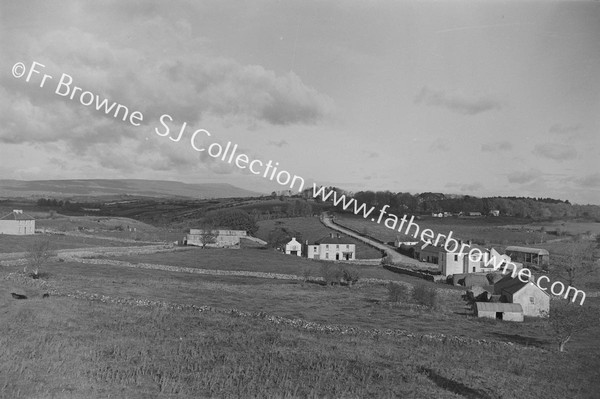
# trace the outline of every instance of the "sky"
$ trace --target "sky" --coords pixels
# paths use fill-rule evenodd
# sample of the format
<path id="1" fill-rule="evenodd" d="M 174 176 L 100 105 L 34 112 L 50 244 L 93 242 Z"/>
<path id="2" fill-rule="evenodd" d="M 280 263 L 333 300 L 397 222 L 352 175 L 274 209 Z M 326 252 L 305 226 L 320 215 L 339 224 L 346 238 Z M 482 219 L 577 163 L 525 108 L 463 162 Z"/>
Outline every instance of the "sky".
<path id="1" fill-rule="evenodd" d="M 578 1 L 306 1 L 38 1 L 0 2 L 0 178 L 25 180 L 138 178 L 182 181 L 187 183 L 222 182 L 265 193 L 290 187 L 259 175 L 217 158 L 207 150 L 212 143 L 238 145 L 237 153 L 254 160 L 278 162 L 278 171 L 304 178 L 308 188 L 314 183 L 340 187 L 349 191 L 372 190 L 419 193 L 428 191 L 479 196 L 523 196 L 556 198 L 582 204 L 600 204 L 600 1 Z M 129 109 L 127 119 L 97 109 L 93 101 L 121 104 Z M 144 117 L 137 127 L 129 118 L 135 110 Z M 159 120 L 168 114 L 169 135 Z M 72 83 L 59 86 L 64 73 L 71 77 Z M 185 122 L 181 140 L 175 140 Z"/>

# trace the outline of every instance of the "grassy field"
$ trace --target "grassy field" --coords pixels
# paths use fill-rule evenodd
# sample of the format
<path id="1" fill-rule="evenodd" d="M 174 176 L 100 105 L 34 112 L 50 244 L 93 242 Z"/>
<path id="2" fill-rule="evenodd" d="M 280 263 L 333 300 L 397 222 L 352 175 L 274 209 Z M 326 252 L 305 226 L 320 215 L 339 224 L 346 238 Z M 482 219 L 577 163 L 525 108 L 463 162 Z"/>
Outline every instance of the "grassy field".
<path id="1" fill-rule="evenodd" d="M 298 218 L 290 218 L 266 220 L 258 222 L 259 229 L 256 234 L 256 236 L 266 241 L 271 230 L 277 227 L 285 228 L 291 231 L 297 231 L 301 233 L 303 240 L 307 240 L 311 243 L 332 233 L 337 233 L 337 232 L 324 226 L 320 221 L 318 217 L 300 217 Z M 356 244 L 356 259 L 368 259 L 381 258 L 381 252 L 373 248 L 358 240 L 348 237 L 349 242 Z"/>
<path id="2" fill-rule="evenodd" d="M 522 245 L 540 242 L 541 238 L 538 228 L 528 227 L 529 220 L 499 217 L 465 218 L 457 218 L 453 217 L 443 218 L 422 217 L 415 221 L 421 230 L 429 228 L 436 234 L 448 235 L 452 231 L 452 237 L 465 240 L 469 240 L 484 245 Z M 339 214 L 336 218 L 336 223 L 350 228 L 362 233 L 366 232 L 371 236 L 386 242 L 394 241 L 398 237 L 403 241 L 416 241 L 413 236 L 404 234 L 388 228 L 383 223 L 385 219 L 379 224 L 358 216 Z M 409 233 L 414 234 L 414 226 Z M 406 224 L 401 231 L 406 230 Z M 505 228 L 508 224 L 512 228 Z M 548 240 L 548 235 L 544 238 Z"/>
<path id="3" fill-rule="evenodd" d="M 592 334 L 578 336 L 568 345 L 570 352 L 558 355 L 538 320 L 512 324 L 474 319 L 466 316 L 458 292 L 445 292 L 443 308 L 433 312 L 407 302 L 389 304 L 385 285 L 360 284 L 354 287 L 332 287 L 282 280 L 198 275 L 112 266 L 59 262 L 47 266 L 47 281 L 5 278 L 20 268 L 4 267 L 0 273 L 0 397 L 21 398 L 97 398 L 114 397 L 143 398 L 238 397 L 298 397 L 523 398 L 593 397 L 599 387 L 597 378 L 599 339 Z M 197 257 L 196 266 L 238 270 L 244 258 L 261 271 L 271 271 L 287 257 L 261 250 L 245 251 L 194 250 L 180 253 L 149 255 L 151 260 L 182 265 Z M 170 304 L 212 306 L 224 312 L 202 312 L 79 299 L 55 296 L 43 300 L 40 296 L 49 289 L 66 293 L 79 291 L 114 298 L 158 301 Z M 385 328 L 406 330 L 416 334 L 443 334 L 517 343 L 512 346 L 465 344 L 360 333 Z M 306 329 L 304 321 L 293 326 L 270 321 L 255 311 L 290 319 L 301 318 L 323 328 Z M 354 333 L 320 332 L 338 324 L 358 329 Z M 26 294 L 31 299 L 18 301 L 11 298 L 10 291 Z M 226 312 L 227 308 L 251 313 L 246 317 Z M 296 265 L 320 262 L 298 259 Z"/>
<path id="4" fill-rule="evenodd" d="M 98 238 L 82 237 L 76 237 L 57 234 L 40 234 L 25 236 L 4 235 L 0 234 L 0 253 L 21 252 L 26 252 L 31 246 L 35 242 L 41 239 L 48 239 L 50 243 L 50 250 L 74 249 L 79 248 L 110 247 L 137 246 L 145 245 L 143 243 L 118 241 L 114 240 L 107 240 Z"/>

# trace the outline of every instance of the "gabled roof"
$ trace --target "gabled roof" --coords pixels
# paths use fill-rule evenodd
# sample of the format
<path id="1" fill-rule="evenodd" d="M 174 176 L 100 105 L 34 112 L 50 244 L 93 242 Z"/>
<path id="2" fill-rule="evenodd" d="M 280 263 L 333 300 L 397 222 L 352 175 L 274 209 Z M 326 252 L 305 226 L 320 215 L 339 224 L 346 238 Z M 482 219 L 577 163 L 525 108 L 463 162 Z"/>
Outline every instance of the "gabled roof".
<path id="1" fill-rule="evenodd" d="M 533 281 L 523 282 L 518 278 L 512 278 L 510 274 L 507 274 L 506 276 L 497 282 L 494 286 L 494 294 L 509 294 L 513 295 L 530 283 L 538 289 L 543 292 L 547 294 L 547 292 L 541 289 L 535 285 Z"/>
<path id="2" fill-rule="evenodd" d="M 35 220 L 35 218 L 18 210 L 14 210 L 13 212 L 0 218 L 0 220 Z"/>
<path id="3" fill-rule="evenodd" d="M 547 250 L 538 248 L 534 248 L 517 246 L 510 246 L 506 247 L 505 252 L 511 251 L 525 253 L 529 253 L 539 255 L 549 255 L 549 253 Z"/>
<path id="4" fill-rule="evenodd" d="M 512 303 L 490 302 L 474 302 L 478 312 L 479 311 L 504 312 L 515 312 L 522 313 L 523 311 L 522 306 L 517 303 Z"/>
<path id="5" fill-rule="evenodd" d="M 337 237 L 325 236 L 315 242 L 315 244 L 353 244 L 349 238 L 343 237 Z"/>

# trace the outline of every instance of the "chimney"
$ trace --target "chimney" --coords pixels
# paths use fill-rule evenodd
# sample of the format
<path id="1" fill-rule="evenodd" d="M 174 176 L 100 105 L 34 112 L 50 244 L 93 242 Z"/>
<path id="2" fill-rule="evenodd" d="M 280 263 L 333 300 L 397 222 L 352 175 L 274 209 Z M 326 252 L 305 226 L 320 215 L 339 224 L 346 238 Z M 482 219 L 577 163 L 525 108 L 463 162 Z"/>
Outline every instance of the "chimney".
<path id="1" fill-rule="evenodd" d="M 17 214 L 21 214 L 24 212 L 21 210 L 15 210 L 17 209 L 13 210 L 13 213 Z"/>
<path id="2" fill-rule="evenodd" d="M 292 237 L 292 241 L 295 241 L 295 237 Z"/>

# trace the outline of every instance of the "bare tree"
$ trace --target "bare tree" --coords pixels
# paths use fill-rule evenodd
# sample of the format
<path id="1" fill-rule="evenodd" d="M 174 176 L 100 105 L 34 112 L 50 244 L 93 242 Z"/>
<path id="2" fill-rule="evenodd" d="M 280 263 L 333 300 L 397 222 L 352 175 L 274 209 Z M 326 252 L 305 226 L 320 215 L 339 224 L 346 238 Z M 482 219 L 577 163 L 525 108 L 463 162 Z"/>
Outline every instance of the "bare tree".
<path id="1" fill-rule="evenodd" d="M 574 335 L 581 332 L 594 327 L 600 325 L 600 318 L 596 310 L 596 313 L 588 306 L 584 306 L 560 299 L 553 299 L 551 302 L 551 308 L 548 320 L 548 325 L 549 331 L 554 337 L 558 344 L 559 352 L 565 352 L 565 346 Z"/>
<path id="2" fill-rule="evenodd" d="M 571 287 L 577 283 L 581 283 L 584 278 L 594 272 L 593 264 L 594 262 L 594 243 L 583 241 L 575 241 L 570 243 L 565 253 L 561 255 L 556 255 L 552 263 L 554 264 L 553 273 L 558 277 L 566 281 Z"/>
<path id="3" fill-rule="evenodd" d="M 27 262 L 24 268 L 24 273 L 27 274 L 28 266 L 31 271 L 31 276 L 35 279 L 39 278 L 40 269 L 43 268 L 48 261 L 52 254 L 50 250 L 50 242 L 48 238 L 39 238 L 34 241 L 27 249 L 27 254 L 26 256 Z"/>
<path id="4" fill-rule="evenodd" d="M 218 236 L 218 232 L 210 228 L 206 228 L 204 229 L 203 229 L 201 235 L 200 233 L 199 239 L 202 245 L 202 248 L 205 248 L 208 244 L 212 244 L 216 242 Z"/>

